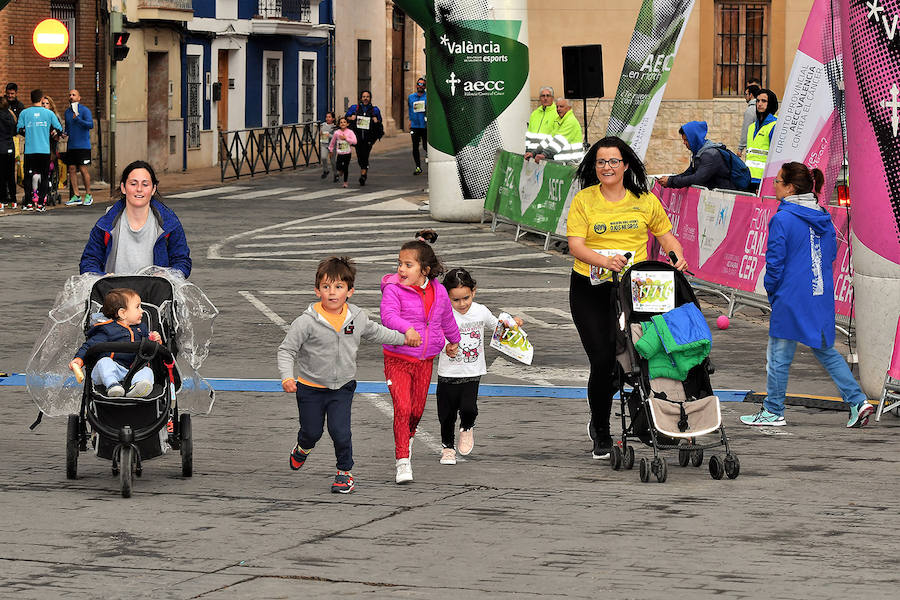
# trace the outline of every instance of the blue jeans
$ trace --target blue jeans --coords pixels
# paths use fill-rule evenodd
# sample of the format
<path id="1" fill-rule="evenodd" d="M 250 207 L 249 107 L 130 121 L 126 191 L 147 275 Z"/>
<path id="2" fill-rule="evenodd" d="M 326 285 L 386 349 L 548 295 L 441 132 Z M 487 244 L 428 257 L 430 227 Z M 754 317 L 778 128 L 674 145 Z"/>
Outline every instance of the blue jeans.
<path id="1" fill-rule="evenodd" d="M 350 471 L 353 466 L 351 434 L 351 405 L 357 382 L 353 379 L 338 390 L 311 387 L 298 382 L 296 396 L 299 410 L 300 426 L 297 439 L 301 448 L 311 451 L 322 436 L 327 417 L 327 428 L 334 445 L 337 470 Z"/>
<path id="2" fill-rule="evenodd" d="M 776 415 L 783 416 L 790 368 L 798 341 L 769 337 L 767 349 L 767 396 L 763 404 L 764 409 Z M 857 405 L 867 400 L 844 358 L 832 347 L 821 349 L 811 348 L 814 355 L 827 371 L 838 388 L 844 402 L 851 405 Z"/>
<path id="3" fill-rule="evenodd" d="M 120 384 L 127 374 L 129 369 L 122 365 L 116 362 L 111 357 L 104 357 L 97 361 L 92 371 L 91 378 L 96 384 L 98 382 L 108 388 L 113 385 Z M 153 371 L 148 365 L 136 372 L 132 379 L 132 385 L 140 381 L 145 380 L 150 381 L 152 384 L 154 380 Z"/>

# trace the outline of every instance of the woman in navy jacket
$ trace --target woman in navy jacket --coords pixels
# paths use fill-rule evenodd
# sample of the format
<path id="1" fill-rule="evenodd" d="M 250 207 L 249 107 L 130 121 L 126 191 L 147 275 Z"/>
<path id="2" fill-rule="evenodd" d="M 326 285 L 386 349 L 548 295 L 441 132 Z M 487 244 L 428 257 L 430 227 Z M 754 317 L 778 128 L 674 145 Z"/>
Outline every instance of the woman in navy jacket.
<path id="1" fill-rule="evenodd" d="M 152 166 L 144 161 L 135 161 L 124 169 L 120 183 L 122 198 L 110 207 L 104 216 L 99 219 L 92 230 L 80 262 L 80 273 L 134 273 L 147 266 L 153 265 L 172 268 L 181 271 L 186 278 L 190 275 L 192 263 L 183 227 L 174 212 L 156 198 L 158 180 Z"/>
<path id="2" fill-rule="evenodd" d="M 834 347 L 835 335 L 835 319 L 832 265 L 837 255 L 836 234 L 829 213 L 818 204 L 817 196 L 825 180 L 819 169 L 810 170 L 800 162 L 784 163 L 774 182 L 776 196 L 781 201 L 776 213 L 769 222 L 764 283 L 771 307 L 767 356 L 767 396 L 758 414 L 740 417 L 744 424 L 754 426 L 785 426 L 784 409 L 789 371 L 798 341 L 807 345 L 829 374 L 840 391 L 843 401 L 850 406 L 850 417 L 846 427 L 861 427 L 867 424 L 869 415 L 874 411 L 842 356 Z"/>

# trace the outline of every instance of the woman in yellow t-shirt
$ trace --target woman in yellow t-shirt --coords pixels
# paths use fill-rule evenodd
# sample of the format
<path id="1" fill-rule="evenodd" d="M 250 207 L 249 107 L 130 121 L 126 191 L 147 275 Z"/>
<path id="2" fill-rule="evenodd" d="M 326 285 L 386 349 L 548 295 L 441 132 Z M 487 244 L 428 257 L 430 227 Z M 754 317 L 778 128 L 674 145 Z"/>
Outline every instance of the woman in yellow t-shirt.
<path id="1" fill-rule="evenodd" d="M 657 197 L 648 191 L 646 171 L 641 160 L 625 142 L 616 137 L 606 137 L 595 143 L 587 153 L 576 174 L 583 188 L 574 198 L 567 218 L 567 232 L 569 252 L 575 259 L 570 285 L 570 312 L 591 366 L 588 384 L 588 401 L 591 412 L 589 432 L 593 440 L 592 458 L 598 459 L 608 458 L 612 443 L 609 420 L 613 396 L 617 386 L 615 350 L 615 289 L 612 283 L 612 271 L 620 272 L 632 264 L 647 259 L 648 232 L 654 235 L 666 253 L 674 251 L 678 259 L 675 267 L 682 271 L 687 268 L 681 245 L 671 232 L 672 225 Z"/>

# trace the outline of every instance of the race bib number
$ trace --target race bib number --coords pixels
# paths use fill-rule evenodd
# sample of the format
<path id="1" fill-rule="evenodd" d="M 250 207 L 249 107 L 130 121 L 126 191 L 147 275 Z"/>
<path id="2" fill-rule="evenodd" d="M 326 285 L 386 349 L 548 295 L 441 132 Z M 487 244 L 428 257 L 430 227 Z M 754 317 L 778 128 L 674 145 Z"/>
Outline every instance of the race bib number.
<path id="1" fill-rule="evenodd" d="M 423 100 L 419 101 L 413 101 L 413 111 L 417 113 L 421 113 L 425 112 L 426 108 L 426 102 Z"/>
<path id="2" fill-rule="evenodd" d="M 633 271 L 631 275 L 631 286 L 632 304 L 635 311 L 660 313 L 669 311 L 675 308 L 674 272 L 668 271 Z"/>
<path id="3" fill-rule="evenodd" d="M 370 125 L 371 117 L 361 116 L 357 116 L 357 125 L 358 129 L 365 130 L 370 130 Z"/>
<path id="4" fill-rule="evenodd" d="M 612 277 L 612 271 L 596 266 L 590 265 L 590 279 L 592 285 L 598 285 L 603 282 L 610 281 Z M 629 251 L 615 249 L 609 250 L 595 249 L 594 252 L 607 257 L 611 257 L 617 255 L 624 255 Z M 623 270 L 630 268 L 634 263 L 634 253 L 632 252 Z"/>
<path id="5" fill-rule="evenodd" d="M 337 145 L 338 153 L 342 154 L 346 154 L 350 152 L 350 143 L 345 140 L 339 140 Z"/>

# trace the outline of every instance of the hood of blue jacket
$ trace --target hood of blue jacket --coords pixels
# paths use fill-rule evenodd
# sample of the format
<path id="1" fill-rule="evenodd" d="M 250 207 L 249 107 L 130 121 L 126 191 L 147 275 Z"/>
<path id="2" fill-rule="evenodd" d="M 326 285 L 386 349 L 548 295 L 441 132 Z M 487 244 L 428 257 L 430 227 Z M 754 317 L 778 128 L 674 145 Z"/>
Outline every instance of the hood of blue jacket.
<path id="1" fill-rule="evenodd" d="M 696 155 L 706 142 L 706 137 L 708 129 L 708 124 L 704 121 L 691 121 L 683 125 L 681 129 L 687 138 L 690 149 L 692 154 Z"/>
<path id="2" fill-rule="evenodd" d="M 787 212 L 809 225 L 817 234 L 822 235 L 826 233 L 832 226 L 831 216 L 821 208 L 817 209 L 810 208 L 796 204 L 782 201 L 778 208 L 778 212 Z"/>

